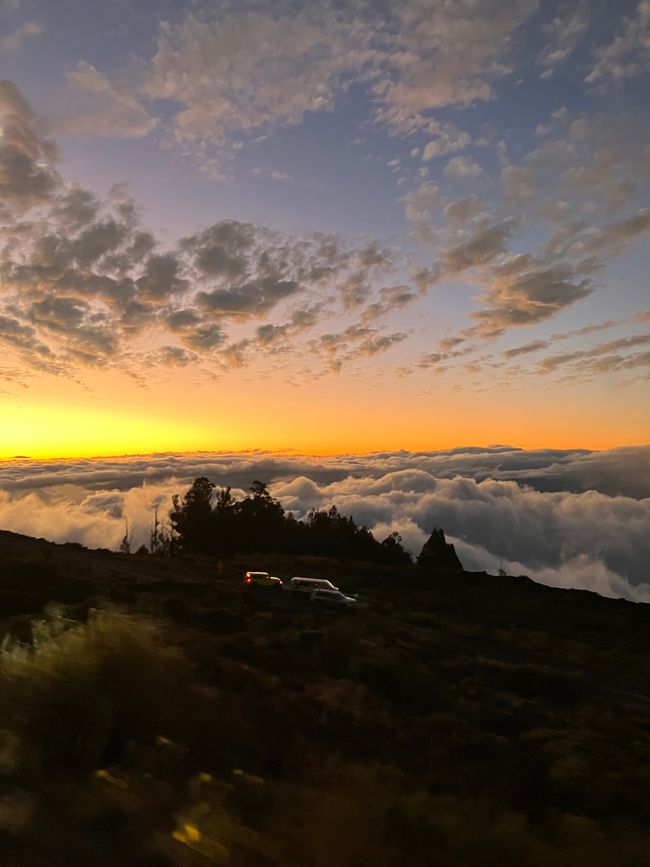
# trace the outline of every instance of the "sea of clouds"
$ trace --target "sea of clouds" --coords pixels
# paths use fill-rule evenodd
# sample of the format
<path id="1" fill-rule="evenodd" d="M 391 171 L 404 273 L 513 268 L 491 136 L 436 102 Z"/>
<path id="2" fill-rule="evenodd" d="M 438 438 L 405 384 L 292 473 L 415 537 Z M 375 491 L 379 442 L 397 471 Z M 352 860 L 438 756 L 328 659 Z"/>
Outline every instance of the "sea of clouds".
<path id="1" fill-rule="evenodd" d="M 546 585 L 587 589 L 609 596 L 650 603 L 650 446 L 596 452 L 585 450 L 523 450 L 505 446 L 425 452 L 390 452 L 322 458 L 269 452 L 210 453 L 48 461 L 15 460 L 0 463 L 0 528 L 60 542 L 75 541 L 91 547 L 118 548 L 128 522 L 133 547 L 147 543 L 155 505 L 164 519 L 174 494 L 183 493 L 200 474 L 242 496 L 256 478 L 269 484 L 272 494 L 301 519 L 312 509 L 335 505 L 382 538 L 394 529 L 400 533 L 408 550 L 416 554 L 434 526 L 442 526 L 467 569 L 494 572 L 501 568 L 514 575 L 526 575 Z"/>

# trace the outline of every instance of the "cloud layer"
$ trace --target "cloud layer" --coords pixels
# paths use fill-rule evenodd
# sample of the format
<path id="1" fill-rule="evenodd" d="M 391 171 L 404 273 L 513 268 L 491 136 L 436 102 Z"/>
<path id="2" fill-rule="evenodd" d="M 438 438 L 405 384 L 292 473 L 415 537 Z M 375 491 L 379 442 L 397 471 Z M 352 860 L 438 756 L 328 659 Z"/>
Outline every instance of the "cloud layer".
<path id="1" fill-rule="evenodd" d="M 552 450 L 531 452 L 501 446 L 488 449 L 467 448 L 441 452 L 381 454 L 320 458 L 258 453 L 233 453 L 54 462 L 12 462 L 0 465 L 0 527 L 59 541 L 79 541 L 90 546 L 117 547 L 124 534 L 126 520 L 133 531 L 133 544 L 147 543 L 154 504 L 164 516 L 173 493 L 182 493 L 196 476 L 204 475 L 241 493 L 257 478 L 270 482 L 273 494 L 300 518 L 312 508 L 334 505 L 367 525 L 380 537 L 397 529 L 409 550 L 416 554 L 433 526 L 441 525 L 456 545 L 466 568 L 524 574 L 551 586 L 576 587 L 639 601 L 650 601 L 650 533 L 649 447 L 601 452 Z"/>
<path id="2" fill-rule="evenodd" d="M 411 302 L 418 293 L 392 281 L 399 255 L 375 241 L 350 242 L 330 233 L 294 235 L 246 222 L 224 219 L 183 238 L 166 250 L 141 222 L 140 211 L 124 184 L 116 184 L 103 201 L 88 189 L 73 183 L 65 184 L 56 171 L 57 149 L 39 130 L 37 119 L 13 82 L 0 82 L 0 223 L 0 343 L 18 352 L 27 369 L 74 376 L 85 367 L 114 367 L 141 378 L 146 367 L 187 365 L 206 360 L 218 371 L 245 365 L 249 358 L 273 352 L 277 339 L 286 343 L 315 328 L 319 318 L 352 316 L 364 320 L 363 328 L 355 326 L 338 335 L 312 335 L 310 346 L 315 368 L 338 370 L 346 360 L 381 354 L 408 336 L 402 332 L 383 332 L 378 322 L 384 315 Z M 91 67 L 76 71 L 91 88 L 118 99 Z M 123 107 L 134 115 L 138 106 L 124 97 Z"/>

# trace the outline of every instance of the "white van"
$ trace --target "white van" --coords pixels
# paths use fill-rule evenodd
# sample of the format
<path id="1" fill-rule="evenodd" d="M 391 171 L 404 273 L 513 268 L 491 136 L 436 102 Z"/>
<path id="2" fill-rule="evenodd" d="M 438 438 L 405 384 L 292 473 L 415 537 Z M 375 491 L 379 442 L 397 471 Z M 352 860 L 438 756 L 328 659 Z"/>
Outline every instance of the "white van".
<path id="1" fill-rule="evenodd" d="M 289 589 L 294 592 L 303 592 L 311 594 L 316 590 L 331 590 L 336 591 L 340 589 L 327 579 L 315 579 L 303 577 L 293 577 L 289 583 Z"/>

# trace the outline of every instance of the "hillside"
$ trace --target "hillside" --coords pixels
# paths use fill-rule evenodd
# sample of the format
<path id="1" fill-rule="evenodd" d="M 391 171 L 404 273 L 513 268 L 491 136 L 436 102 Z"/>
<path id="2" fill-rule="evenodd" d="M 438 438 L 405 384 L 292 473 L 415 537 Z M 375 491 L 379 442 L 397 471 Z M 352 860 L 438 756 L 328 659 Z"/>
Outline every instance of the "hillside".
<path id="1" fill-rule="evenodd" d="M 174 558 L 92 551 L 0 532 L 0 636 L 5 636 L 0 673 L 0 849 L 7 865 L 194 865 L 384 867 L 547 865 L 641 865 L 647 863 L 650 819 L 644 793 L 650 790 L 649 608 L 580 591 L 553 590 L 525 579 L 301 557 Z M 281 590 L 243 591 L 241 577 L 251 567 L 285 577 L 297 574 L 330 578 L 360 599 L 352 611 L 321 611 Z"/>

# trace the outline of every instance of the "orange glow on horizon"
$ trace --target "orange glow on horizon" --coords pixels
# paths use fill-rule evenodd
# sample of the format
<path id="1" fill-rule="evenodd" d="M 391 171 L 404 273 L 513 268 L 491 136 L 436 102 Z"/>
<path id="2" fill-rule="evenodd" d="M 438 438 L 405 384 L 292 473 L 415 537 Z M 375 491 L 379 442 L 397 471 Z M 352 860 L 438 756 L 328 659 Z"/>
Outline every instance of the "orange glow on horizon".
<path id="1" fill-rule="evenodd" d="M 448 405 L 446 411 L 424 417 L 421 408 L 399 401 L 389 413 L 370 399 L 365 407 L 358 400 L 356 413 L 346 403 L 318 406 L 318 401 L 285 407 L 271 415 L 260 401 L 258 416 L 235 406 L 226 418 L 216 411 L 199 418 L 184 413 L 180 404 L 175 418 L 159 410 L 154 414 L 149 408 L 113 410 L 85 406 L 71 407 L 33 406 L 3 414 L 0 432 L 0 461 L 22 457 L 37 460 L 149 455 L 154 453 L 241 452 L 255 450 L 311 455 L 364 454 L 383 451 L 432 451 L 464 446 L 510 445 L 526 449 L 547 448 L 585 448 L 597 450 L 647 443 L 642 418 L 637 425 L 629 425 L 624 435 L 613 415 L 611 424 L 596 423 L 580 408 L 545 420 L 540 412 L 536 417 L 513 407 L 491 412 L 477 412 L 477 406 Z"/>
<path id="2" fill-rule="evenodd" d="M 0 461 L 22 456 L 38 460 L 103 457 L 165 453 L 268 451 L 309 455 L 365 454 L 382 451 L 432 451 L 464 446 L 510 445 L 526 449 L 583 448 L 598 450 L 650 442 L 650 420 L 643 385 L 615 390 L 607 386 L 585 386 L 578 390 L 543 387 L 520 389 L 503 387 L 478 391 L 391 377 L 367 385 L 352 376 L 334 376 L 288 388 L 284 377 L 235 371 L 217 382 L 187 381 L 179 372 L 157 387 L 145 388 L 111 371 L 90 372 L 84 393 L 77 384 L 52 378 L 35 379 L 29 392 L 0 397 Z"/>

